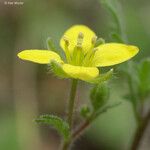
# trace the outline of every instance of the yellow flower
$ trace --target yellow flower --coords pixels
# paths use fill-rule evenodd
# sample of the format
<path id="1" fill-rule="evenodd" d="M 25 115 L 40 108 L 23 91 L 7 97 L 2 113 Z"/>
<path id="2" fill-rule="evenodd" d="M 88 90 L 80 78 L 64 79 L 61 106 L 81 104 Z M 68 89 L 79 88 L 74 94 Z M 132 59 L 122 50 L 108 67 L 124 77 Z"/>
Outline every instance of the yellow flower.
<path id="1" fill-rule="evenodd" d="M 115 43 L 97 44 L 98 41 L 96 35 L 92 30 L 87 27 L 83 25 L 75 25 L 66 31 L 63 36 L 60 40 L 60 45 L 65 53 L 66 59 L 64 60 L 56 53 L 50 50 L 40 50 L 34 49 L 28 50 L 24 50 L 19 53 L 18 52 L 18 57 L 24 60 L 26 60 L 41 64 L 54 64 L 55 66 L 54 71 L 58 69 L 58 75 L 59 75 L 63 74 L 65 77 L 78 79 L 90 82 L 95 79 L 99 77 L 99 69 L 96 67 L 102 67 L 109 66 L 121 63 L 131 58 L 137 54 L 139 50 L 137 46 L 127 45 L 119 43 Z"/>

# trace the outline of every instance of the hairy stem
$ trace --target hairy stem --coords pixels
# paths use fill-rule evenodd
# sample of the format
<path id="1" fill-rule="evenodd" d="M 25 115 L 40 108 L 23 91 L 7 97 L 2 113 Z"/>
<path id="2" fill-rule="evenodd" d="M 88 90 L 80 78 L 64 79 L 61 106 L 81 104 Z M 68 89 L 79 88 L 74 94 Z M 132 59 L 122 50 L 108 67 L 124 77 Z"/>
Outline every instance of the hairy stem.
<path id="1" fill-rule="evenodd" d="M 69 101 L 68 106 L 67 119 L 70 129 L 71 132 L 72 130 L 73 118 L 74 106 L 75 102 L 75 98 L 77 87 L 78 80 L 74 79 L 73 78 L 71 88 Z M 72 144 L 71 137 L 68 141 L 64 141 L 62 146 L 62 150 L 68 150 L 70 146 L 71 142 Z"/>
<path id="2" fill-rule="evenodd" d="M 74 79 L 73 78 L 72 83 L 70 94 L 70 97 L 68 105 L 68 112 L 67 116 L 68 114 L 67 119 L 67 120 L 69 124 L 71 130 L 72 128 L 73 116 L 74 108 L 75 98 L 77 86 L 77 83 L 78 81 Z"/>

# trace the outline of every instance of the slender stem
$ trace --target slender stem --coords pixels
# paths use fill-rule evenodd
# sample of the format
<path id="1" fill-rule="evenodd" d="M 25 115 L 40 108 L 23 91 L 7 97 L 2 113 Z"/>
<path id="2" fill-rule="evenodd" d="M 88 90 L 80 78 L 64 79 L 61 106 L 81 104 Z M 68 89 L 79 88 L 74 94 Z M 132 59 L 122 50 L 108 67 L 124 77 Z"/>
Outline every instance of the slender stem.
<path id="1" fill-rule="evenodd" d="M 136 133 L 135 134 L 133 142 L 131 148 L 131 150 L 137 150 L 137 148 L 138 148 L 140 143 L 142 139 L 148 124 L 150 120 L 150 110 L 148 113 L 141 123 L 137 129 Z"/>
<path id="2" fill-rule="evenodd" d="M 78 80 L 74 79 L 73 78 L 70 92 L 70 96 L 68 106 L 67 119 L 70 129 L 71 132 L 72 130 L 73 118 L 74 106 L 75 102 L 75 98 L 77 87 Z M 68 150 L 72 142 L 71 139 L 73 138 L 69 137 L 71 138 L 67 141 L 64 141 L 62 145 L 62 148 L 60 149 L 64 150 Z"/>
<path id="3" fill-rule="evenodd" d="M 73 115 L 74 109 L 75 97 L 76 93 L 77 85 L 78 80 L 74 79 L 73 78 L 72 83 L 70 94 L 70 97 L 68 105 L 68 112 L 67 116 L 68 114 L 67 119 L 68 123 L 70 127 L 70 131 L 72 129 Z"/>
<path id="4" fill-rule="evenodd" d="M 131 100 L 134 116 L 135 114 L 135 118 L 137 122 L 137 124 L 139 124 L 141 120 L 140 116 L 141 117 L 137 109 L 137 101 L 135 95 L 135 93 L 133 87 L 132 81 L 130 76 L 128 75 L 127 74 L 128 80 L 128 85 L 130 94 L 132 101 Z"/>
<path id="5" fill-rule="evenodd" d="M 73 132 L 72 137 L 73 140 L 77 139 L 85 130 L 85 128 L 86 130 L 89 125 L 90 125 L 90 121 L 89 120 L 85 120 L 77 129 Z"/>

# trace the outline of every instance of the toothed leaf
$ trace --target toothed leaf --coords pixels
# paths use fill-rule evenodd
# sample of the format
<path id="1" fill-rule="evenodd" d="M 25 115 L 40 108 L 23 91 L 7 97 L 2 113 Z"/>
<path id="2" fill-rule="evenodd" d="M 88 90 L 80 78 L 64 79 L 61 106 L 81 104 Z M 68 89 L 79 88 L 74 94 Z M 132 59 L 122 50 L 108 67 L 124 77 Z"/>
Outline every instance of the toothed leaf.
<path id="1" fill-rule="evenodd" d="M 70 135 L 70 131 L 68 123 L 63 120 L 60 118 L 56 116 L 52 115 L 42 115 L 35 120 L 37 123 L 49 125 L 53 127 L 57 130 L 60 135 L 62 135 L 65 140 L 66 140 L 68 139 Z"/>

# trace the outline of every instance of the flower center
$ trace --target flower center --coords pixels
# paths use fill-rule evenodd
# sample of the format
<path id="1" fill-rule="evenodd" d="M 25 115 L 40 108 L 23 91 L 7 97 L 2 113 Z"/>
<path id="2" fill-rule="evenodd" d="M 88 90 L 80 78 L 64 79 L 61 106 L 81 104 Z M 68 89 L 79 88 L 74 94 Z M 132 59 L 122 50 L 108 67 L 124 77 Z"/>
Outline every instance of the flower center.
<path id="1" fill-rule="evenodd" d="M 65 42 L 65 51 L 66 59 L 67 63 L 78 66 L 82 66 L 91 67 L 92 65 L 93 60 L 95 53 L 98 49 L 97 46 L 99 46 L 99 45 L 104 43 L 104 40 L 101 38 L 97 39 L 97 38 L 95 35 L 91 40 L 91 46 L 85 54 L 85 52 L 83 48 L 84 36 L 85 35 L 81 32 L 80 31 L 77 37 L 77 40 L 74 48 L 72 52 L 69 48 L 69 45 L 71 41 L 69 41 L 65 35 L 63 38 L 63 39 Z"/>

